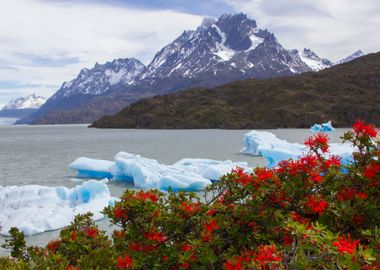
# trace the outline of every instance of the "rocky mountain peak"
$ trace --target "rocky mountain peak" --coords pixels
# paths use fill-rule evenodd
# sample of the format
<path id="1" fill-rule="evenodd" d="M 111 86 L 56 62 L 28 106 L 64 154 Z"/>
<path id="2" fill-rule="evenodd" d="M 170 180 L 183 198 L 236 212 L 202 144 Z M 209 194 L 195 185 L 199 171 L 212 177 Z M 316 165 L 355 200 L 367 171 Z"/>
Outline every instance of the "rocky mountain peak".
<path id="1" fill-rule="evenodd" d="M 320 58 L 316 53 L 309 49 L 308 48 L 304 48 L 302 52 L 299 53 L 299 55 L 302 61 L 310 67 L 313 71 L 317 71 L 333 66 L 333 63 L 329 60 L 324 58 Z"/>
<path id="2" fill-rule="evenodd" d="M 96 63 L 92 69 L 85 68 L 81 70 L 78 76 L 70 82 L 64 82 L 61 88 L 52 98 L 55 99 L 59 97 L 68 97 L 74 95 L 99 95 L 112 89 L 116 85 L 128 85 L 132 84 L 137 76 L 144 72 L 146 67 L 139 61 L 134 58 L 120 58 L 104 64 Z"/>
<path id="3" fill-rule="evenodd" d="M 357 51 L 343 59 L 342 59 L 335 64 L 341 64 L 349 62 L 357 58 L 365 55 L 362 50 L 359 50 Z"/>
<path id="4" fill-rule="evenodd" d="M 46 101 L 45 97 L 39 96 L 32 94 L 26 97 L 20 97 L 10 101 L 9 102 L 8 104 L 4 106 L 2 110 L 11 110 L 30 109 L 37 109 L 41 107 Z"/>

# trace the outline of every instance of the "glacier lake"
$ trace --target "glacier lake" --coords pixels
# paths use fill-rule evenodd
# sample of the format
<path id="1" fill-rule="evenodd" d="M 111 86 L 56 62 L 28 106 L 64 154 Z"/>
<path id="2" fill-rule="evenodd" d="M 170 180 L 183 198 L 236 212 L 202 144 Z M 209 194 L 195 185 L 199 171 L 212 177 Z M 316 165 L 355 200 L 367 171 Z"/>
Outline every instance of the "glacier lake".
<path id="1" fill-rule="evenodd" d="M 75 172 L 69 170 L 68 165 L 77 158 L 82 156 L 97 159 L 114 160 L 114 156 L 121 151 L 137 154 L 147 158 L 156 159 L 159 163 L 172 164 L 183 158 L 205 158 L 219 160 L 246 161 L 251 166 L 267 164 L 262 157 L 255 157 L 238 153 L 243 146 L 242 140 L 244 134 L 249 130 L 147 130 L 125 129 L 95 129 L 89 128 L 85 125 L 12 126 L 10 122 L 0 122 L 0 186 L 21 185 L 63 186 L 72 187 L 81 184 L 81 180 L 75 178 Z M 272 132 L 280 138 L 288 141 L 301 143 L 313 133 L 306 129 L 277 129 L 268 131 Z M 29 245 L 44 245 L 59 234 L 59 230 L 34 235 L 26 238 Z M 120 196 L 124 190 L 133 186 L 118 182 L 109 182 L 108 186 L 112 196 Z M 339 137 L 348 129 L 338 129 L 330 134 L 330 142 L 340 142 Z M 97 222 L 101 229 L 107 229 L 109 225 L 105 219 Z M 0 256 L 8 254 L 5 249 L 0 248 Z M 4 237 L 0 236 L 0 245 L 4 242 Z"/>
<path id="2" fill-rule="evenodd" d="M 0 117 L 0 126 L 8 126 L 13 124 L 19 119 L 17 118 L 11 118 L 5 117 L 7 118 Z"/>

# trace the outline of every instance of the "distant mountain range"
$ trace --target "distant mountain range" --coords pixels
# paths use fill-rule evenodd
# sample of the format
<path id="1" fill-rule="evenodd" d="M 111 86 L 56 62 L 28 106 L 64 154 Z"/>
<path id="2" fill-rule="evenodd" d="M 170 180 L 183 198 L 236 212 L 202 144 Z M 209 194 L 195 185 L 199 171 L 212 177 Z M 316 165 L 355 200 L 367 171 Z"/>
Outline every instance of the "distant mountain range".
<path id="1" fill-rule="evenodd" d="M 351 55 L 337 62 L 336 64 L 341 64 L 349 62 L 359 57 L 361 57 L 365 55 L 361 50 L 359 50 L 357 51 Z"/>
<path id="2" fill-rule="evenodd" d="M 13 100 L 12 100 L 0 110 L 0 117 L 14 117 L 16 118 L 25 117 L 31 114 L 36 112 L 46 101 L 45 97 L 37 96 L 34 94 L 32 94 L 26 97 L 20 97 Z"/>
<path id="3" fill-rule="evenodd" d="M 302 51 L 285 49 L 270 31 L 258 28 L 255 20 L 249 19 L 244 13 L 223 15 L 218 19 L 206 18 L 195 31 L 184 31 L 179 37 L 156 53 L 149 65 L 145 67 L 139 60 L 131 58 L 114 60 L 103 65 L 96 64 L 94 68 L 81 70 L 77 78 L 69 82 L 65 82 L 59 90 L 31 117 L 24 119 L 20 122 L 38 124 L 81 123 L 91 122 L 105 115 L 114 114 L 126 106 L 143 98 L 170 93 L 193 87 L 213 87 L 234 81 L 250 78 L 260 79 L 289 76 L 306 72 L 317 71 L 335 65 L 331 61 L 318 57 L 315 53 L 308 49 Z M 349 61 L 360 55 L 356 53 L 341 61 Z"/>
<path id="4" fill-rule="evenodd" d="M 151 128 L 168 129 L 179 128 L 183 129 L 208 128 L 243 129 L 270 128 L 308 128 L 314 124 L 330 120 L 335 127 L 351 127 L 358 117 L 378 126 L 380 125 L 380 53 L 375 53 L 364 56 L 349 62 L 313 73 L 306 73 L 288 77 L 257 80 L 253 79 L 244 80 L 213 88 L 199 88 L 161 96 L 145 99 L 132 104 L 113 116 L 106 116 L 94 123 L 91 127 L 104 128 Z"/>

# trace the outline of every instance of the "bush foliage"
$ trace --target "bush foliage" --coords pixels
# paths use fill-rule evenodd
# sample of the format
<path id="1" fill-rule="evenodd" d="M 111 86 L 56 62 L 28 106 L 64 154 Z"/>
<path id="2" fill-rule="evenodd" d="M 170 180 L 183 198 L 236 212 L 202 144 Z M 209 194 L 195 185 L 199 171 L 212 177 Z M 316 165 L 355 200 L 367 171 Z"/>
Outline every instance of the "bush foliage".
<path id="1" fill-rule="evenodd" d="M 12 258 L 1 258 L 0 267 L 7 269 L 231 269 L 380 269 L 380 192 L 380 152 L 377 146 L 377 128 L 358 120 L 351 131 L 344 135 L 343 140 L 351 142 L 357 149 L 350 164 L 342 165 L 339 157 L 328 155 L 328 136 L 319 133 L 305 141 L 310 151 L 299 159 L 283 161 L 276 169 L 255 168 L 252 174 L 237 168 L 210 187 L 202 198 L 193 193 L 126 190 L 115 206 L 106 208 L 104 212 L 118 228 L 110 238 L 93 223 L 90 214 L 77 216 L 71 225 L 61 231 L 59 239 L 51 241 L 46 247 L 26 247 L 21 233 L 16 229 L 11 229 L 12 238 L 7 241 L 6 246 L 12 249 Z"/>

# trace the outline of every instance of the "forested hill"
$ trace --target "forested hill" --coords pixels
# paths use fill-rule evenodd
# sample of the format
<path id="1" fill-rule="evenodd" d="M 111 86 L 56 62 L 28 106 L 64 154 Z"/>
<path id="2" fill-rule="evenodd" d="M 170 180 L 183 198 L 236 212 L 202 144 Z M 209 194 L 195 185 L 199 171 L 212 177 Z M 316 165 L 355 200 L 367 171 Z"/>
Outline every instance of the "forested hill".
<path id="1" fill-rule="evenodd" d="M 323 121 L 331 120 L 336 127 L 349 127 L 358 117 L 380 126 L 380 53 L 374 53 L 359 58 L 348 63 L 339 65 L 317 72 L 311 72 L 289 77 L 260 80 L 252 79 L 231 83 L 211 89 L 200 88 L 183 91 L 177 93 L 145 99 L 132 104 L 113 116 L 106 116 L 93 123 L 92 127 L 103 128 L 127 128 L 184 129 L 207 128 L 242 129 L 267 128 L 304 128 Z"/>

